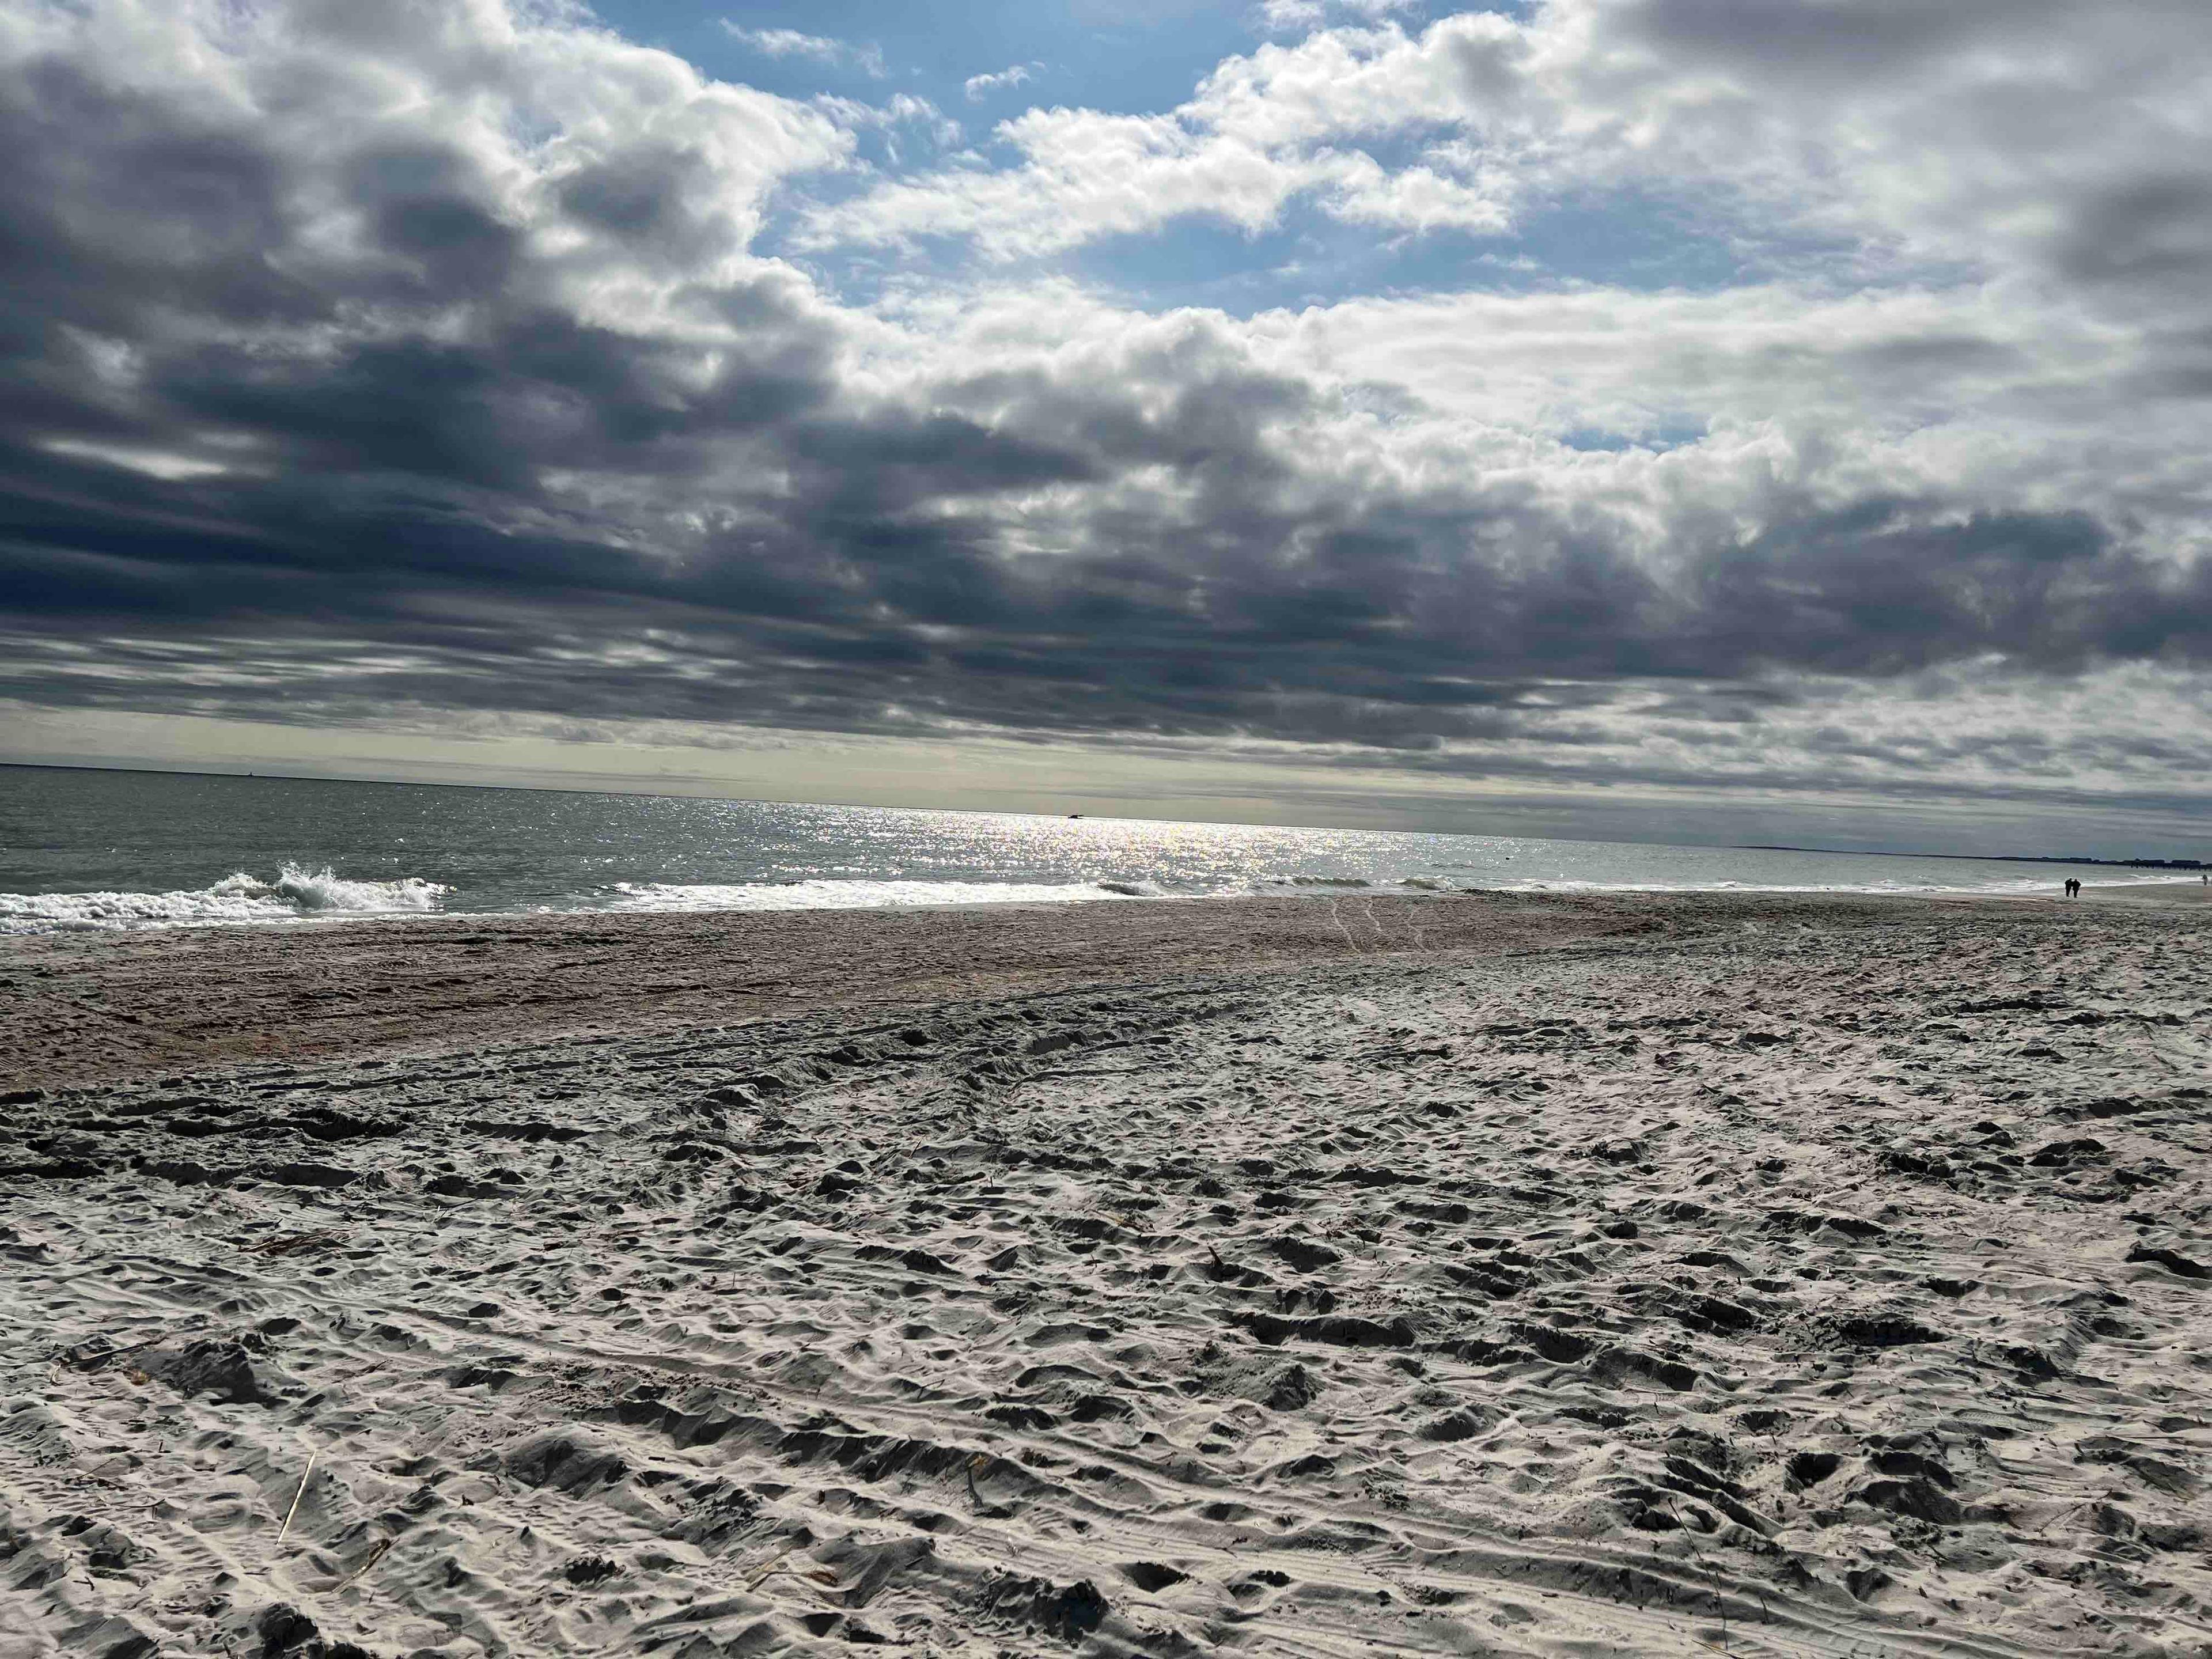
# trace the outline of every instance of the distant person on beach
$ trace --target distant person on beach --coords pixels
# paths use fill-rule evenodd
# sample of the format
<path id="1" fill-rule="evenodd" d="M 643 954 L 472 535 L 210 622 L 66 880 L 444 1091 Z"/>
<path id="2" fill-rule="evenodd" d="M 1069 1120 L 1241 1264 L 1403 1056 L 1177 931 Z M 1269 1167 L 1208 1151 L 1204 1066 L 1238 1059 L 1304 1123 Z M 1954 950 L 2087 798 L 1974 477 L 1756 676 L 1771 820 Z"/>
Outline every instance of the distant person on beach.
<path id="1" fill-rule="evenodd" d="M 2070 899 L 2078 896 L 2082 884 L 2078 878 L 2068 878 L 2063 884 L 2065 896 Z"/>

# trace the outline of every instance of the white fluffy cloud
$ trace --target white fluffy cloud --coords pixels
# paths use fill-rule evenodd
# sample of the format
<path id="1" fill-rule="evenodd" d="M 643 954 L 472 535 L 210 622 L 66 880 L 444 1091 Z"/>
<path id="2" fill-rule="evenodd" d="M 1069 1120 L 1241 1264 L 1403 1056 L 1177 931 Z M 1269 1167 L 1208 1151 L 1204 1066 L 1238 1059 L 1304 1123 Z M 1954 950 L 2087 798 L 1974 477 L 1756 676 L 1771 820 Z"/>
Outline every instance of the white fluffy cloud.
<path id="1" fill-rule="evenodd" d="M 1636 189 L 1718 216 L 1738 237 L 1838 237 L 1873 266 L 1957 264 L 2055 281 L 2124 303 L 2185 295 L 2212 263 L 2212 188 L 2191 161 L 2212 141 L 2212 34 L 2195 0 L 2138 0 L 2114 8 L 1978 0 L 1934 8 L 1898 0 L 1839 0 L 1749 9 L 1717 0 L 1551 0 L 1521 22 L 1494 12 L 1451 15 L 1411 33 L 1393 24 L 1327 28 L 1222 63 L 1177 109 L 1142 116 L 1062 108 L 1028 112 L 999 128 L 1015 164 L 902 179 L 817 214 L 808 232 L 814 245 L 965 235 L 994 258 L 1033 255 L 1198 216 L 1250 230 L 1273 224 L 1296 200 L 1349 222 L 1419 230 L 1499 231 L 1534 208 L 1578 193 Z"/>
<path id="2" fill-rule="evenodd" d="M 1414 8 L 1417 0 L 1261 0 L 1257 17 L 1262 27 L 1273 32 L 1304 32 L 1328 21 L 1332 15 L 1357 18 L 1370 21 Z"/>
<path id="3" fill-rule="evenodd" d="M 803 238 L 808 246 L 908 241 L 921 236 L 966 236 L 993 258 L 1049 253 L 1104 236 L 1152 230 L 1184 216 L 1216 218 L 1250 233 L 1273 225 L 1290 202 L 1306 197 L 1346 220 L 1401 228 L 1501 228 L 1506 222 L 1505 178 L 1462 146 L 1437 143 L 1412 168 L 1386 169 L 1358 143 L 1445 127 L 1459 120 L 1464 108 L 1458 53 L 1465 38 L 1487 40 L 1509 25 L 1482 17 L 1451 20 L 1412 39 L 1395 29 L 1324 31 L 1293 46 L 1270 46 L 1221 66 L 1177 110 L 1155 114 L 1113 114 L 1074 108 L 1034 109 L 1000 125 L 996 136 L 1020 157 L 1011 168 L 957 170 L 896 182 L 811 216 Z"/>

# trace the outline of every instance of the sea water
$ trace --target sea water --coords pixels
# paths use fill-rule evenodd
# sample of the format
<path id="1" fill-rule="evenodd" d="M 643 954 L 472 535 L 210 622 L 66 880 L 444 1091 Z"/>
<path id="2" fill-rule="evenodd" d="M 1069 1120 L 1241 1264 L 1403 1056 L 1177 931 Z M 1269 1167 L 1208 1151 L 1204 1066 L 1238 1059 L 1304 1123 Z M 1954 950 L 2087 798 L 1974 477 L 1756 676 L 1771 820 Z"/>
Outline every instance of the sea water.
<path id="1" fill-rule="evenodd" d="M 584 911 L 750 910 L 1261 895 L 1353 888 L 2048 893 L 2069 872 L 2105 882 L 2142 878 L 2126 871 L 1997 861 L 1395 832 L 751 802 L 677 797 L 0 766 L 0 933 L 292 921 L 319 917 Z"/>

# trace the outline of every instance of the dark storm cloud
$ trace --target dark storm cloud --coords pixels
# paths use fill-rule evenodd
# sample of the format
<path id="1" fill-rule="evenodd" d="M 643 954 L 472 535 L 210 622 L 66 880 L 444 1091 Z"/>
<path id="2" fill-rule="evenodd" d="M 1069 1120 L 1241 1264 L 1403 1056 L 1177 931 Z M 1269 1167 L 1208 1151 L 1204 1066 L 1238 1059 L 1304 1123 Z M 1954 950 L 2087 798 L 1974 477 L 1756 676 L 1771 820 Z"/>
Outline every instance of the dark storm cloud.
<path id="1" fill-rule="evenodd" d="M 1 580 L 17 642 L 0 691 L 37 703 L 331 720 L 407 707 L 869 732 L 951 729 L 1160 738 L 1252 736 L 1417 755 L 1540 729 L 1554 748 L 1600 742 L 1562 711 L 1650 681 L 1695 682 L 1658 717 L 1717 727 L 1756 724 L 1765 704 L 1711 683 L 1805 672 L 1876 679 L 1985 657 L 2064 672 L 2121 657 L 2200 661 L 2212 648 L 2206 579 L 2148 557 L 2129 526 L 2069 510 L 1996 509 L 1925 492 L 1844 501 L 1769 492 L 1748 532 L 1737 514 L 1680 510 L 1653 537 L 1603 507 L 1575 508 L 1522 478 L 1354 474 L 1328 447 L 1334 393 L 1253 359 L 1218 327 L 1060 368 L 975 365 L 879 385 L 852 368 L 854 327 L 789 270 L 749 258 L 727 156 L 702 141 L 616 131 L 525 187 L 482 135 L 396 116 L 325 121 L 297 103 L 205 99 L 121 77 L 63 32 L 0 79 Z M 297 13 L 286 73 L 343 79 L 391 40 L 337 40 L 334 14 Z M 2194 200 L 2182 185 L 2108 205 L 2113 247 L 2141 245 Z M 1909 52 L 1937 25 L 1898 8 L 1858 53 Z M 1712 27 L 1711 11 L 1680 0 L 1646 16 L 1677 42 Z M 1735 40 L 1729 52 L 1783 52 L 1820 17 Z M 460 48 L 437 72 L 464 81 L 481 68 Z"/>

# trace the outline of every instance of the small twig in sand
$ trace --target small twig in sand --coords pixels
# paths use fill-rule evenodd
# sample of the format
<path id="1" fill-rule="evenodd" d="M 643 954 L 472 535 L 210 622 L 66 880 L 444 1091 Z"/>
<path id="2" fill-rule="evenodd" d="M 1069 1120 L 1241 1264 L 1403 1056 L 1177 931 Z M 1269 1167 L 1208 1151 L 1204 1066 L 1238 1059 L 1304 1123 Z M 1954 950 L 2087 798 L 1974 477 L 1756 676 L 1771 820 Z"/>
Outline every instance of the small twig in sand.
<path id="1" fill-rule="evenodd" d="M 745 1589 L 749 1593 L 755 1589 L 777 1570 L 782 1563 L 799 1546 L 795 1541 L 777 1553 L 746 1582 Z"/>
<path id="2" fill-rule="evenodd" d="M 84 1352 L 90 1343 L 79 1344 L 75 1348 L 58 1348 L 49 1357 L 49 1365 L 66 1364 L 73 1370 L 89 1372 L 102 1370 L 113 1361 L 155 1346 L 175 1333 L 164 1332 L 125 1346 L 113 1347 L 90 1352 Z"/>
<path id="3" fill-rule="evenodd" d="M 316 1461 L 317 1454 L 311 1452 L 293 1501 L 280 1531 L 279 1539 L 280 1543 L 287 1534 L 298 1510 Z"/>
<path id="4" fill-rule="evenodd" d="M 2086 1500 L 2069 1504 L 2051 1515 L 2027 1535 L 2032 1538 L 2040 1539 L 2045 1530 L 2056 1522 L 2086 1506 Z"/>
<path id="5" fill-rule="evenodd" d="M 1672 1495 L 1662 1492 L 1661 1495 L 1665 1499 L 1669 1512 L 1684 1534 L 1684 1540 L 1700 1571 L 1717 1581 L 1718 1575 L 1705 1560 L 1690 1534 L 1691 1530 L 1675 1506 Z M 1716 1588 L 1713 1592 L 1721 1623 L 1721 1643 L 1718 1651 L 1729 1652 L 1728 1616 L 1725 1596 Z M 1700 1639 L 1700 1645 L 1710 1647 L 1713 1645 Z"/>
<path id="6" fill-rule="evenodd" d="M 342 1590 L 352 1585 L 380 1560 L 393 1547 L 395 1540 L 385 1539 L 376 1544 L 357 1568 L 333 1587 L 333 1590 Z"/>

